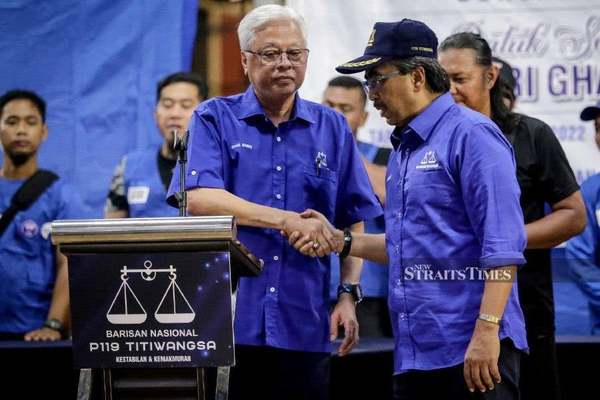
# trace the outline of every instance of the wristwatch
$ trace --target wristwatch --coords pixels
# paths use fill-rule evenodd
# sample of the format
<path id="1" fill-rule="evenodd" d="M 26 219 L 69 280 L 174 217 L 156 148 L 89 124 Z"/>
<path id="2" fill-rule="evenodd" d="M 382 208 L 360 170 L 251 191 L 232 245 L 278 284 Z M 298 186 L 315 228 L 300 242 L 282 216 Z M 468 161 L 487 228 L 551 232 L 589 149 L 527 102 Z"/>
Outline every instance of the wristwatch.
<path id="1" fill-rule="evenodd" d="M 64 326 L 62 322 L 57 319 L 53 318 L 47 319 L 43 326 L 52 329 L 61 333 L 63 333 L 64 329 Z"/>
<path id="2" fill-rule="evenodd" d="M 344 234 L 344 245 L 342 250 L 338 255 L 339 259 L 342 260 L 348 256 L 349 255 L 352 243 L 352 236 L 351 232 L 349 228 L 345 228 L 343 232 Z"/>
<path id="3" fill-rule="evenodd" d="M 344 283 L 340 285 L 339 284 L 337 291 L 337 296 L 339 300 L 340 295 L 344 293 L 350 293 L 353 298 L 356 304 L 362 301 L 363 297 L 362 290 L 360 284 L 354 284 Z"/>

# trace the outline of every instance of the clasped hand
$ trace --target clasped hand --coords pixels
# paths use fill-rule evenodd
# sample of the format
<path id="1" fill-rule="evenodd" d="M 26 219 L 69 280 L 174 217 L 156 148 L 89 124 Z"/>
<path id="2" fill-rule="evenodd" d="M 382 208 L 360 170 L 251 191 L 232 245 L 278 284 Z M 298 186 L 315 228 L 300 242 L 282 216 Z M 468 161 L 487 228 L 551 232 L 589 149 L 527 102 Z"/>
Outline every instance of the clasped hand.
<path id="1" fill-rule="evenodd" d="M 310 208 L 299 214 L 290 215 L 285 221 L 283 230 L 281 231 L 282 235 L 286 236 L 290 245 L 303 254 L 312 257 L 322 257 L 328 255 L 332 252 L 340 252 L 343 247 L 343 232 L 338 230 L 320 213 Z"/>

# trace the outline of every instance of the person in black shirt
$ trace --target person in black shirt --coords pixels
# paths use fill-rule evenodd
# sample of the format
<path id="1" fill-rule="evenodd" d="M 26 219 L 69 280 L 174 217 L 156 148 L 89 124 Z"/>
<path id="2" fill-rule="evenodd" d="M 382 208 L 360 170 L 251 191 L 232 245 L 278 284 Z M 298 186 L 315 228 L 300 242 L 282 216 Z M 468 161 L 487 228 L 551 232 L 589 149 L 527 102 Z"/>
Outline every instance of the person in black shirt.
<path id="1" fill-rule="evenodd" d="M 554 336 L 554 308 L 550 249 L 578 234 L 585 228 L 586 220 L 585 209 L 577 182 L 559 142 L 548 125 L 538 119 L 511 112 L 503 101 L 504 83 L 498 80 L 498 69 L 492 63 L 491 49 L 486 41 L 478 35 L 471 33 L 457 33 L 444 40 L 440 46 L 439 58 L 451 81 L 451 92 L 455 100 L 492 118 L 511 142 L 514 149 L 517 167 L 517 176 L 521 190 L 521 205 L 525 219 L 528 244 L 525 256 L 527 262 L 518 272 L 519 297 L 525 317 L 530 355 L 523 358 L 521 366 L 521 390 L 523 399 L 559 399 L 560 395 Z M 545 204 L 551 206 L 551 213 L 545 214 Z"/>

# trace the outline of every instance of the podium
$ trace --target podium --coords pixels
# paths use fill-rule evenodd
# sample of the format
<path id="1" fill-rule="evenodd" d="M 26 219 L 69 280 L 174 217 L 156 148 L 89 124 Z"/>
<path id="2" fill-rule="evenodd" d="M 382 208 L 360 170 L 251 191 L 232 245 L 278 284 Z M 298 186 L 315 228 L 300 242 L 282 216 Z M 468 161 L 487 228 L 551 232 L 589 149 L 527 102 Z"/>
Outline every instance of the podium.
<path id="1" fill-rule="evenodd" d="M 205 399 L 204 367 L 218 367 L 217 398 L 226 398 L 228 367 L 235 363 L 233 324 L 236 282 L 240 276 L 257 276 L 261 271 L 263 264 L 236 239 L 235 219 L 231 216 L 158 218 L 56 221 L 51 224 L 52 240 L 68 258 L 74 368 L 81 368 L 77 398 L 130 399 Z"/>

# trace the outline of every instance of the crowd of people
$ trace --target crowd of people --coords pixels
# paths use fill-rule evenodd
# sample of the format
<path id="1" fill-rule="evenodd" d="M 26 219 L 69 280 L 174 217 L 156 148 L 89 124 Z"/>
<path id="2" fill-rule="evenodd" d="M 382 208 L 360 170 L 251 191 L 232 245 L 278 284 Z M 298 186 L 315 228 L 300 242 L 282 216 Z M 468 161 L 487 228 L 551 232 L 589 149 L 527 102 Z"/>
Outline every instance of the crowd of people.
<path id="1" fill-rule="evenodd" d="M 573 275 L 589 300 L 593 334 L 600 332 L 600 274 L 598 218 L 600 175 L 593 176 L 580 188 L 558 140 L 545 122 L 513 111 L 516 99 L 511 66 L 494 57 L 486 39 L 467 31 L 449 36 L 440 43 L 432 29 L 420 21 L 376 22 L 363 55 L 337 66 L 340 75 L 364 73 L 365 81 L 341 75 L 326 83 L 321 105 L 301 98 L 297 92 L 304 81 L 309 54 L 303 18 L 289 6 L 265 5 L 250 11 L 238 26 L 242 68 L 250 83 L 245 93 L 209 99 L 207 86 L 196 74 L 179 72 L 159 81 L 154 118 L 164 140 L 160 148 L 127 153 L 116 168 L 106 201 L 105 218 L 174 216 L 180 177 L 173 146 L 174 134 L 190 131 L 186 180 L 189 215 L 234 215 L 238 225 L 238 239 L 265 262 L 261 276 L 239 279 L 235 322 L 236 362 L 230 381 L 230 398 L 299 399 L 328 399 L 331 341 L 342 336 L 337 353 L 343 357 L 356 346 L 360 337 L 394 337 L 394 399 L 508 399 L 561 398 L 557 368 L 550 249 L 566 241 Z M 50 245 L 49 224 L 55 219 L 86 218 L 79 197 L 59 177 L 38 167 L 37 152 L 48 135 L 45 101 L 31 91 L 11 90 L 0 97 L 0 134 L 4 155 L 0 176 L 0 340 L 58 340 L 69 335 L 67 259 Z M 393 128 L 390 148 L 381 148 L 356 139 L 367 118 L 367 100 Z M 595 122 L 596 142 L 600 143 L 600 103 L 582 110 L 581 120 Z"/>

